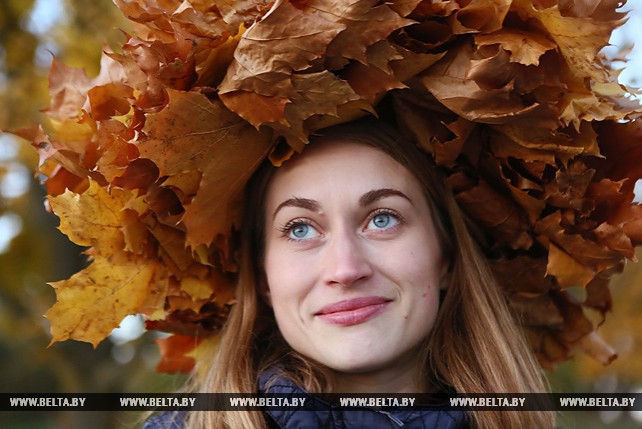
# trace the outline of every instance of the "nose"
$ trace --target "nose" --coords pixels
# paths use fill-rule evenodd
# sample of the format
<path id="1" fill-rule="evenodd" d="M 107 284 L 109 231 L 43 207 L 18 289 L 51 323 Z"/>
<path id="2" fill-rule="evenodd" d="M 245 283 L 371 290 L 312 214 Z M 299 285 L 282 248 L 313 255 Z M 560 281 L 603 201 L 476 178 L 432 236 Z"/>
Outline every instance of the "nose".
<path id="1" fill-rule="evenodd" d="M 327 245 L 325 250 L 326 254 L 324 260 L 324 275 L 323 279 L 325 284 L 339 286 L 350 286 L 358 282 L 368 278 L 372 275 L 373 269 L 368 257 L 364 244 L 358 236 L 354 232 L 344 230 L 333 234 Z"/>

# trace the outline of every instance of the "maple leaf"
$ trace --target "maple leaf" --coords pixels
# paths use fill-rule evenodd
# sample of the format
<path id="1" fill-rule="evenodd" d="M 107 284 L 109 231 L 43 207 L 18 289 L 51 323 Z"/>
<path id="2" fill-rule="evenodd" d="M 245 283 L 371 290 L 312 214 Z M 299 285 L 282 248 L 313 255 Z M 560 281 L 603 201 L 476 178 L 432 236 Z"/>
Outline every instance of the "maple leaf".
<path id="1" fill-rule="evenodd" d="M 148 297 L 151 281 L 158 263 L 147 260 L 143 261 L 126 258 L 122 259 L 101 257 L 95 259 L 88 268 L 76 274 L 69 279 L 51 284 L 56 290 L 57 302 L 47 312 L 45 316 L 51 322 L 52 343 L 69 339 L 88 342 L 95 347 L 117 327 L 125 316 L 140 313 Z"/>
<path id="2" fill-rule="evenodd" d="M 400 15 L 404 17 L 410 14 L 412 11 L 416 9 L 418 5 L 423 1 L 420 0 L 394 0 L 387 2 L 390 5 L 388 6 Z"/>
<path id="3" fill-rule="evenodd" d="M 168 90 L 169 102 L 165 108 L 158 113 L 148 115 L 144 130 L 148 138 L 137 144 L 141 157 L 149 159 L 157 165 L 161 176 L 173 176 L 192 171 L 202 172 L 199 188 L 191 202 L 186 205 L 182 220 L 187 230 L 187 242 L 193 249 L 202 243 L 208 245 L 220 234 L 227 235 L 234 224 L 238 225 L 239 210 L 238 206 L 245 183 L 267 154 L 271 147 L 269 136 L 259 132 L 227 109 L 217 100 L 212 101 L 200 93 Z"/>
<path id="4" fill-rule="evenodd" d="M 498 30 L 504 25 L 504 21 L 512 5 L 513 0 L 493 0 L 489 1 L 481 0 L 473 0 L 467 4 L 455 13 L 456 22 L 460 23 L 464 28 L 476 30 L 483 32 L 490 32 Z"/>
<path id="5" fill-rule="evenodd" d="M 519 255 L 511 259 L 504 258 L 493 260 L 491 264 L 492 269 L 503 288 L 511 293 L 518 294 L 530 297 L 545 295 L 554 285 L 552 281 L 542 282 L 541 279 L 545 277 L 546 271 L 546 261 L 542 258 L 534 258 L 524 255 Z"/>
<path id="6" fill-rule="evenodd" d="M 392 45 L 380 43 L 393 31 L 411 22 L 402 18 L 387 5 L 373 7 L 375 2 L 371 0 L 358 0 L 347 2 L 317 0 L 300 4 L 278 1 L 261 21 L 255 23 L 244 33 L 235 52 L 235 59 L 219 88 L 221 98 L 228 107 L 257 127 L 263 124 L 270 125 L 280 135 L 284 135 L 292 146 L 300 151 L 314 125 L 305 122 L 314 116 L 337 116 L 337 108 L 360 101 L 355 92 L 371 103 L 384 91 L 404 86 L 387 70 L 390 61 L 401 58 Z M 330 63 L 333 56 L 340 58 L 343 65 L 349 58 L 361 61 L 363 68 L 354 67 L 345 74 L 352 87 L 326 70 L 318 71 L 311 65 L 324 58 Z M 368 103 L 360 103 L 350 108 L 369 110 Z M 323 97 L 318 97 L 318 88 L 324 86 Z M 365 64 L 370 60 L 377 66 L 371 68 Z M 349 79 L 357 73 L 359 79 Z M 297 42 L 288 46 L 290 40 Z"/>
<path id="7" fill-rule="evenodd" d="M 598 81 L 602 81 L 606 75 L 604 68 L 600 66 L 600 62 L 596 60 L 597 54 L 601 48 L 607 45 L 611 33 L 615 28 L 623 23 L 622 19 L 617 17 L 612 21 L 587 20 L 580 17 L 568 16 L 563 16 L 558 5 L 551 6 L 547 8 L 537 8 L 530 0 L 514 0 L 512 7 L 524 20 L 533 19 L 539 21 L 543 26 L 545 30 L 556 43 L 575 76 L 586 76 Z M 566 12 L 577 11 L 567 7 Z"/>
<path id="8" fill-rule="evenodd" d="M 339 22 L 336 16 L 310 8 L 303 10 L 286 1 L 276 2 L 274 6 L 260 21 L 255 23 L 244 33 L 234 54 L 234 59 L 219 89 L 221 94 L 239 90 L 251 92 L 266 96 L 292 97 L 294 93 L 289 77 L 292 72 L 306 69 L 312 61 L 322 57 L 332 39 L 340 32 L 345 29 L 345 25 Z M 290 40 L 296 40 L 296 44 L 287 45 Z"/>
<path id="9" fill-rule="evenodd" d="M 549 274 L 555 275 L 563 287 L 569 287 L 578 284 L 584 286 L 599 272 L 610 268 L 621 261 L 622 255 L 606 247 L 589 240 L 587 240 L 576 234 L 567 234 L 561 225 L 561 212 L 556 212 L 538 221 L 534 230 L 541 238 L 546 237 L 550 254 L 547 270 Z"/>
<path id="10" fill-rule="evenodd" d="M 498 44 L 502 49 L 510 53 L 509 61 L 526 65 L 539 65 L 540 59 L 545 53 L 551 50 L 556 49 L 557 45 L 540 33 L 518 29 L 509 29 L 505 28 L 489 34 L 475 35 L 475 43 L 481 48 L 485 46 Z"/>
<path id="11" fill-rule="evenodd" d="M 99 254 L 110 255 L 116 255 L 122 252 L 124 245 L 123 236 L 120 230 L 122 211 L 131 195 L 129 191 L 115 189 L 110 193 L 93 181 L 90 181 L 90 186 L 85 192 L 78 194 L 68 191 L 56 197 L 49 197 L 48 200 L 54 212 L 60 219 L 59 229 L 64 233 L 75 243 L 81 246 L 92 246 Z"/>
<path id="12" fill-rule="evenodd" d="M 527 104 L 523 100 L 511 96 L 511 87 L 506 87 L 490 91 L 481 87 L 478 83 L 471 79 L 467 78 L 474 52 L 473 47 L 467 44 L 463 44 L 458 47 L 451 49 L 445 57 L 432 67 L 420 75 L 421 81 L 432 94 L 443 104 L 451 110 L 467 120 L 486 123 L 499 124 L 509 122 L 514 118 L 527 115 L 536 115 L 540 109 L 545 111 L 546 106 L 541 106 L 537 103 Z"/>
<path id="13" fill-rule="evenodd" d="M 403 18 L 386 3 L 377 5 L 378 1 L 368 0 L 353 0 L 349 2 L 342 2 L 323 0 L 315 0 L 305 3 L 309 7 L 324 12 L 328 15 L 340 16 L 340 23 L 345 24 L 345 29 L 334 38 L 327 48 L 327 55 L 356 60 L 363 64 L 367 64 L 367 51 L 368 47 L 384 39 L 395 30 L 414 22 Z"/>
<path id="14" fill-rule="evenodd" d="M 91 81 L 83 70 L 68 67 L 54 59 L 49 73 L 50 105 L 46 112 L 51 117 L 63 121 L 68 119 L 77 117 L 87 98 L 87 92 L 91 85 Z"/>
<path id="15" fill-rule="evenodd" d="M 92 246 L 91 253 L 94 259 L 90 266 L 69 279 L 51 284 L 56 290 L 57 302 L 47 313 L 46 317 L 51 321 L 52 343 L 70 338 L 91 343 L 95 346 L 107 336 L 120 322 L 127 315 L 139 313 L 154 301 L 159 305 L 154 297 L 160 293 L 152 279 L 160 268 L 156 260 L 137 257 L 124 250 L 125 244 L 122 228 L 128 213 L 124 209 L 131 196 L 129 191 L 115 189 L 110 193 L 91 180 L 88 189 L 79 195 L 67 190 L 63 195 L 48 198 L 53 211 L 61 218 L 60 230 L 76 243 L 82 246 Z"/>

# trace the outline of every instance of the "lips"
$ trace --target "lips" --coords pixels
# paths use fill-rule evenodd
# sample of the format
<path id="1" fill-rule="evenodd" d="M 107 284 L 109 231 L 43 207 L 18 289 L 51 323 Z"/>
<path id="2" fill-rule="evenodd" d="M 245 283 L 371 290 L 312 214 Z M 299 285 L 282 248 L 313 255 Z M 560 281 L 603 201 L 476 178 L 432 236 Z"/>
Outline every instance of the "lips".
<path id="1" fill-rule="evenodd" d="M 383 297 L 374 296 L 372 297 L 363 297 L 340 301 L 324 307 L 314 315 L 325 322 L 341 326 L 350 326 L 363 323 L 379 314 L 385 310 L 391 300 Z"/>

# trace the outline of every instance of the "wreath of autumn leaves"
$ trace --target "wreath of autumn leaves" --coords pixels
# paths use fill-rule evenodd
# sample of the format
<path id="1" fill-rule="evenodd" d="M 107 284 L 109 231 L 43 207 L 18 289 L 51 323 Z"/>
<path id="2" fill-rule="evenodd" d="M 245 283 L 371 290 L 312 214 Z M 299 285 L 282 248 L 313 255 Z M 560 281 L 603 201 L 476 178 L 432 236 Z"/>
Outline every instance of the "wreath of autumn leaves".
<path id="1" fill-rule="evenodd" d="M 241 193 L 246 181 L 266 156 L 278 165 L 303 147 L 312 131 L 372 113 L 384 96 L 401 130 L 415 139 L 448 174 L 448 181 L 465 213 L 479 225 L 488 257 L 543 366 L 566 360 L 578 348 L 606 364 L 616 355 L 596 334 L 596 325 L 612 307 L 608 284 L 642 240 L 642 208 L 632 203 L 634 182 L 642 176 L 642 129 L 636 119 L 642 111 L 629 97 L 635 90 L 621 86 L 600 54 L 614 28 L 622 24 L 625 15 L 615 10 L 621 0 L 299 0 L 255 1 L 205 0 L 115 0 L 116 5 L 136 24 L 119 53 L 104 52 L 101 73 L 93 79 L 54 60 L 50 74 L 51 102 L 44 125 L 16 132 L 37 146 L 51 210 L 60 218 L 60 229 L 75 243 L 89 248 L 92 264 L 69 279 L 54 283 L 58 301 L 47 313 L 54 342 L 72 339 L 99 344 L 126 315 L 145 313 L 149 328 L 175 333 L 161 344 L 165 357 L 159 370 L 189 370 L 191 362 L 180 357 L 203 337 L 218 332 L 233 301 L 236 266 L 232 242 L 239 223 Z M 574 285 L 586 288 L 586 298 L 581 302 L 566 290 Z"/>

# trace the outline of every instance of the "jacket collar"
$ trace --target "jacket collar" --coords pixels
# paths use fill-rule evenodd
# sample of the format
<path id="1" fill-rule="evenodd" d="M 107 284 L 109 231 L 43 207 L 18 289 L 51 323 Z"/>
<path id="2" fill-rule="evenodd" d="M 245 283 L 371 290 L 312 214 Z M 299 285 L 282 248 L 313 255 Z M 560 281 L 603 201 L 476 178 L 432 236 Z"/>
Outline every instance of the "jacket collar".
<path id="1" fill-rule="evenodd" d="M 446 410 L 436 406 L 423 407 L 419 410 L 396 410 L 388 412 L 375 408 L 365 407 L 355 410 L 345 410 L 338 406 L 330 404 L 309 393 L 281 374 L 277 368 L 272 368 L 259 375 L 259 392 L 264 393 L 283 395 L 303 395 L 306 399 L 306 410 L 294 409 L 267 409 L 266 413 L 280 429 L 309 428 L 354 428 L 371 427 L 382 428 L 433 429 L 459 429 L 469 427 L 465 412 L 458 410 Z"/>

